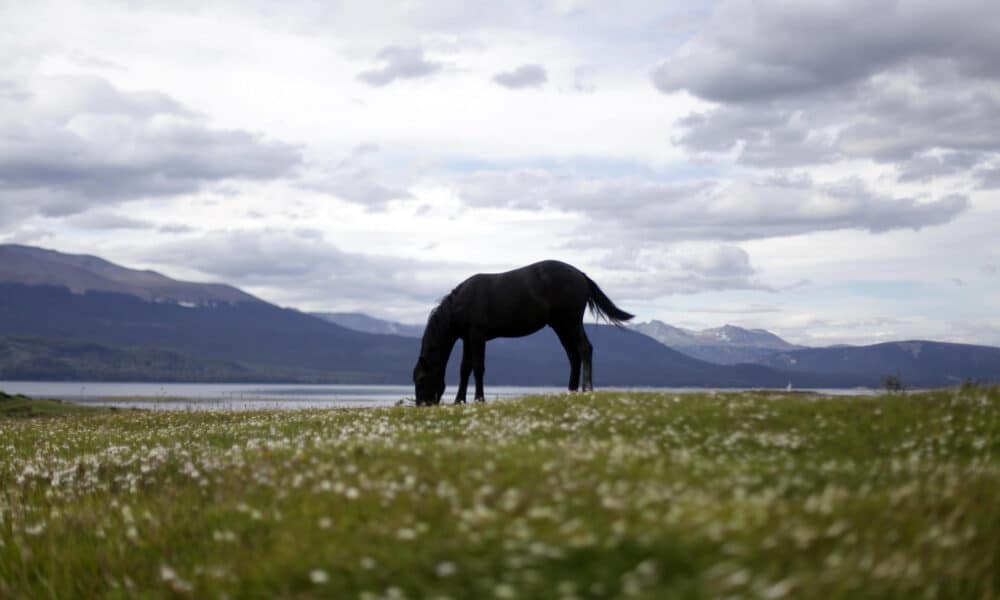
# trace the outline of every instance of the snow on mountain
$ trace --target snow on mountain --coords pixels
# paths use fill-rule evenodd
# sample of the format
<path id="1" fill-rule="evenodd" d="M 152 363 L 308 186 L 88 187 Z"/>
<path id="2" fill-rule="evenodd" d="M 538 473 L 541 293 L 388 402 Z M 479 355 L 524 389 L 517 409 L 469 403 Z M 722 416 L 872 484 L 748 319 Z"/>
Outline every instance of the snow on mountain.
<path id="1" fill-rule="evenodd" d="M 697 331 L 672 326 L 657 320 L 645 323 L 640 323 L 630 326 L 635 330 L 651 337 L 667 346 L 693 357 L 719 364 L 735 364 L 747 362 L 755 362 L 768 355 L 778 351 L 791 350 L 800 348 L 763 329 L 747 329 L 728 324 L 721 327 Z"/>
<path id="2" fill-rule="evenodd" d="M 383 320 L 362 313 L 344 312 L 317 312 L 312 315 L 346 328 L 367 333 L 395 335 L 418 338 L 422 337 L 424 327 L 421 325 L 407 324 Z"/>

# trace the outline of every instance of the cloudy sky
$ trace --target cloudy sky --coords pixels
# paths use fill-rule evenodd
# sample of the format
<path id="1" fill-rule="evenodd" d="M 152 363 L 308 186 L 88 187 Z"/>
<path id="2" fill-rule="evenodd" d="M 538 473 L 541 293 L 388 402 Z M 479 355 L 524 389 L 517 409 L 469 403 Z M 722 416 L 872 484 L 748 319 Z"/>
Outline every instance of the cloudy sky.
<path id="1" fill-rule="evenodd" d="M 36 2 L 0 1 L 0 240 L 88 254 L 186 279 L 229 282 L 274 303 L 309 310 L 359 310 L 384 318 L 421 323 L 437 299 L 471 273 L 501 271 L 544 258 L 560 258 L 585 270 L 622 306 L 644 319 L 697 328 L 732 324 L 769 329 L 795 342 L 815 345 L 920 338 L 1000 345 L 1000 4 L 985 0 L 926 1 L 696 2 L 536 0 L 529 2 L 214 2 Z"/>

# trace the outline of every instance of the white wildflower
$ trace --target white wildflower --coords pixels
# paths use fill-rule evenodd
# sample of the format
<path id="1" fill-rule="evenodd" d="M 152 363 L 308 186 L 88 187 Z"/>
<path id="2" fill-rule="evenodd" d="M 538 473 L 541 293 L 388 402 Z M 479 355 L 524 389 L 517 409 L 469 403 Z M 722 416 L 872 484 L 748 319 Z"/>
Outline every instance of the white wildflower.
<path id="1" fill-rule="evenodd" d="M 229 530 L 213 531 L 213 540 L 217 542 L 236 542 L 236 534 Z"/>
<path id="2" fill-rule="evenodd" d="M 443 578 L 448 577 L 453 575 L 458 571 L 457 566 L 453 562 L 447 561 L 442 561 L 436 565 L 435 570 L 436 575 Z"/>
<path id="3" fill-rule="evenodd" d="M 166 582 L 173 581 L 177 579 L 177 573 L 170 566 L 166 565 L 161 565 L 160 572 L 161 579 Z"/>
<path id="4" fill-rule="evenodd" d="M 37 523 L 37 524 L 25 527 L 24 533 L 30 536 L 37 536 L 41 534 L 45 531 L 46 527 L 46 523 L 42 522 Z"/>
<path id="5" fill-rule="evenodd" d="M 310 573 L 310 581 L 314 584 L 319 585 L 327 583 L 329 580 L 329 576 L 327 572 L 321 569 L 313 569 Z"/>

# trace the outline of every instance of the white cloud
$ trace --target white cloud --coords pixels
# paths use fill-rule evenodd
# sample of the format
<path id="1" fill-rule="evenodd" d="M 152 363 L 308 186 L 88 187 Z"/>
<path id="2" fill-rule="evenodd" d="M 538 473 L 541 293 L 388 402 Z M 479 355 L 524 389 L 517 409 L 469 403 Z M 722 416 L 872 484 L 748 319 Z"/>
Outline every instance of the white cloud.
<path id="1" fill-rule="evenodd" d="M 425 310 L 461 280 L 470 266 L 459 263 L 441 263 L 397 256 L 345 251 L 326 240 L 322 231 L 307 228 L 293 229 L 248 229 L 211 230 L 179 240 L 153 244 L 138 253 L 137 258 L 147 264 L 181 264 L 201 274 L 200 280 L 240 281 L 247 290 L 283 304 L 314 310 L 350 309 L 417 320 L 426 316 Z"/>
<path id="2" fill-rule="evenodd" d="M 479 172 L 459 181 L 459 196 L 471 206 L 500 206 L 528 210 L 549 209 L 583 214 L 605 227 L 618 227 L 620 237 L 632 239 L 708 239 L 741 240 L 803 234 L 818 231 L 857 229 L 880 232 L 904 228 L 916 229 L 947 223 L 968 208 L 968 199 L 955 195 L 925 201 L 884 196 L 874 192 L 859 179 L 851 178 L 824 183 L 815 183 L 807 179 L 775 179 L 759 181 L 660 183 L 634 179 L 585 179 L 562 177 L 540 169 L 502 172 Z"/>
<path id="3" fill-rule="evenodd" d="M 605 270 L 602 279 L 628 299 L 648 300 L 679 295 L 697 294 L 708 291 L 747 290 L 774 292 L 774 288 L 761 280 L 757 271 L 751 264 L 749 254 L 742 248 L 730 245 L 709 243 L 684 243 L 664 247 L 660 246 L 643 248 L 625 245 L 608 253 L 602 258 L 590 264 Z"/>
<path id="4" fill-rule="evenodd" d="M 710 3 L 596 2 L 464 3 L 449 0 L 415 3 L 208 2 L 149 5 L 41 1 L 0 6 L 6 34 L 0 44 L 0 241 L 22 240 L 153 268 L 178 276 L 222 278 L 278 303 L 312 309 L 349 309 L 420 322 L 435 299 L 472 272 L 501 270 L 550 256 L 583 266 L 641 319 L 660 317 L 697 328 L 719 325 L 720 314 L 746 314 L 744 325 L 786 327 L 801 339 L 873 340 L 888 335 L 938 335 L 973 340 L 978 322 L 987 341 L 989 307 L 1000 302 L 1000 279 L 988 272 L 1000 259 L 990 224 L 1000 217 L 993 192 L 1000 181 L 997 23 L 992 6 L 968 0 L 941 6 L 920 2 L 783 3 L 768 0 Z M 509 83 L 534 85 L 518 94 L 493 80 L 505 72 Z M 855 298 L 866 285 L 882 294 Z M 754 312 L 762 303 L 781 312 Z M 805 315 L 799 326 L 781 320 Z"/>
<path id="5" fill-rule="evenodd" d="M 269 179 L 289 175 L 300 162 L 300 151 L 292 145 L 264 139 L 261 135 L 245 131 L 219 129 L 165 94 L 151 91 L 126 92 L 96 77 L 56 77 L 28 80 L 19 85 L 24 97 L 0 103 L 0 197 L 5 205 L 15 203 L 18 197 L 31 197 L 35 204 L 28 210 L 3 210 L 8 219 L 34 212 L 54 216 L 83 212 L 93 205 L 114 203 L 150 196 L 169 196 L 195 191 L 207 185 L 231 179 Z"/>
<path id="6" fill-rule="evenodd" d="M 406 189 L 413 179 L 406 174 L 392 173 L 381 167 L 381 161 L 385 160 L 376 144 L 359 144 L 344 158 L 327 165 L 315 166 L 307 171 L 299 181 L 299 185 L 305 189 L 329 193 L 343 200 L 361 205 L 372 211 L 385 211 L 392 201 L 412 199 L 412 194 Z"/>

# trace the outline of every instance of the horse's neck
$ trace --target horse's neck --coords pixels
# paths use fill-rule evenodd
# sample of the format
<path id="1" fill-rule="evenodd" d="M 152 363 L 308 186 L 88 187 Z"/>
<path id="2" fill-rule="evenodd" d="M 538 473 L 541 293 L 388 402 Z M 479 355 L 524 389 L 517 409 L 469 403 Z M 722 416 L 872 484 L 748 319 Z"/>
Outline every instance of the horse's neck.
<path id="1" fill-rule="evenodd" d="M 430 364 L 445 365 L 451 352 L 458 340 L 458 336 L 446 335 L 448 336 L 437 337 L 425 344 L 421 354 Z"/>
<path id="2" fill-rule="evenodd" d="M 421 355 L 430 362 L 445 364 L 459 336 L 452 325 L 451 304 L 444 301 L 436 310 L 425 333 Z"/>

